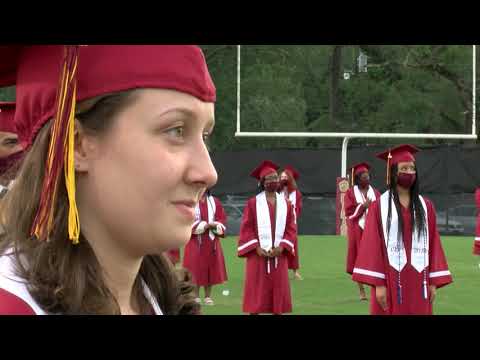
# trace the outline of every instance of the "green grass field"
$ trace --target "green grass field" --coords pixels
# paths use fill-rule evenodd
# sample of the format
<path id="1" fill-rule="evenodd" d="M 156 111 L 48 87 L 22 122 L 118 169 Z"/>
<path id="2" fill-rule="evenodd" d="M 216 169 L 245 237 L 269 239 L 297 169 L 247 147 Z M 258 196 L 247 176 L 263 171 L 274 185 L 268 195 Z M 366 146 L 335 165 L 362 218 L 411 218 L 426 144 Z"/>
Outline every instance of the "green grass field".
<path id="1" fill-rule="evenodd" d="M 299 241 L 300 245 L 300 262 L 303 281 L 291 281 L 293 302 L 293 315 L 368 315 L 368 302 L 359 302 L 358 297 L 358 287 L 353 283 L 345 272 L 346 241 L 343 237 L 329 236 L 302 236 Z M 473 315 L 480 314 L 480 270 L 479 265 L 480 259 L 472 255 L 473 238 L 468 237 L 443 237 L 442 241 L 446 254 L 450 269 L 454 277 L 454 283 L 438 291 L 436 303 L 434 307 L 434 313 L 440 315 Z M 222 241 L 229 279 L 228 283 L 215 287 L 212 295 L 216 305 L 212 307 L 203 306 L 203 313 L 207 315 L 242 315 L 241 311 L 244 271 L 244 261 L 236 256 L 236 237 L 230 237 Z M 230 290 L 230 296 L 222 296 L 222 290 Z M 203 299 L 203 289 L 201 295 Z"/>

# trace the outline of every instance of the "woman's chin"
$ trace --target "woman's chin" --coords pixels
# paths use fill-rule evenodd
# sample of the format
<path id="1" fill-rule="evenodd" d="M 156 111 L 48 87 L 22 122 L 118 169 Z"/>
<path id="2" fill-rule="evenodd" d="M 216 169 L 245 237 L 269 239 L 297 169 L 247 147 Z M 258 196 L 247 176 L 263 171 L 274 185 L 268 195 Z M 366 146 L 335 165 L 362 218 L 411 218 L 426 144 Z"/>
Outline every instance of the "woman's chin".
<path id="1" fill-rule="evenodd" d="M 168 249 L 177 249 L 183 247 L 187 244 L 190 239 L 191 235 L 191 230 L 187 231 L 189 232 L 183 232 L 173 233 L 172 232 L 171 237 L 168 241 Z"/>

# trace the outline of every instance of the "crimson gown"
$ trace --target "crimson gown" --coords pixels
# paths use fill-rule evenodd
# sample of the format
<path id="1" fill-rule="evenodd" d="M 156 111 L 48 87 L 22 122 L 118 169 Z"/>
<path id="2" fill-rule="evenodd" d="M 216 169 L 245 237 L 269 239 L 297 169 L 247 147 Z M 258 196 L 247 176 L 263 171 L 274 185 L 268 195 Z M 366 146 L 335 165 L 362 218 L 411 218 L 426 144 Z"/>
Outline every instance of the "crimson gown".
<path id="1" fill-rule="evenodd" d="M 426 269 L 427 273 L 427 278 L 428 299 L 424 299 L 423 290 L 423 272 L 419 273 L 411 264 L 412 232 L 412 225 L 410 217 L 410 210 L 401 206 L 401 215 L 404 223 L 403 234 L 403 240 L 407 257 L 407 264 L 400 273 L 402 301 L 399 305 L 397 288 L 398 272 L 389 265 L 386 247 L 384 239 L 380 211 L 380 201 L 378 200 L 371 204 L 367 217 L 365 228 L 353 274 L 353 281 L 367 284 L 372 286 L 370 309 L 371 315 L 432 315 L 432 305 L 430 301 L 430 292 L 429 285 L 434 285 L 438 288 L 448 285 L 453 281 L 442 246 L 436 223 L 436 213 L 433 205 L 429 200 L 425 199 L 428 215 L 429 237 L 429 265 Z M 376 300 L 374 288 L 378 286 L 386 286 L 388 307 L 386 311 L 382 310 Z"/>
<path id="2" fill-rule="evenodd" d="M 362 203 L 358 203 L 354 193 L 354 188 L 350 188 L 345 195 L 345 214 L 347 222 L 347 232 L 348 244 L 346 273 L 353 275 L 353 271 L 357 257 L 359 247 L 363 232 L 363 230 L 359 223 L 366 210 Z M 375 189 L 373 189 L 375 194 L 376 199 L 379 199 L 381 194 Z"/>
<path id="3" fill-rule="evenodd" d="M 299 260 L 298 237 L 298 230 L 295 235 L 294 243 L 295 245 L 295 251 L 293 255 L 289 255 L 288 258 L 288 269 L 294 270 L 298 270 L 300 266 L 299 265 Z M 302 210 L 303 205 L 301 192 L 297 190 L 295 190 L 296 202 L 294 208 L 296 217 L 297 231 L 298 229 L 298 220 L 300 217 Z"/>
<path id="4" fill-rule="evenodd" d="M 166 252 L 166 254 L 169 259 L 174 265 L 180 262 L 180 249 L 174 249 Z"/>
<path id="5" fill-rule="evenodd" d="M 244 211 L 239 238 L 238 256 L 246 259 L 243 305 L 243 312 L 253 314 L 269 313 L 276 314 L 290 313 L 292 309 L 292 304 L 289 279 L 288 278 L 288 254 L 294 254 L 294 241 L 296 234 L 296 226 L 294 221 L 293 208 L 290 202 L 287 202 L 286 224 L 283 238 L 279 246 L 284 248 L 284 252 L 278 259 L 277 267 L 274 266 L 275 259 L 269 260 L 256 254 L 256 248 L 260 246 L 258 232 L 256 204 L 256 196 L 248 200 Z M 272 230 L 272 247 L 274 242 L 276 218 L 275 208 L 268 201 L 269 214 L 264 214 L 260 216 L 270 216 Z M 267 267 L 267 261 L 271 261 L 271 266 Z M 270 267 L 270 273 L 267 272 Z"/>
<path id="6" fill-rule="evenodd" d="M 215 206 L 216 210 L 213 218 L 215 223 L 220 224 L 223 228 L 223 234 L 216 235 L 213 240 L 209 237 L 209 230 L 200 234 L 195 234 L 204 221 L 208 223 L 208 210 L 207 201 L 201 200 L 199 204 L 200 210 L 200 219 L 196 223 L 192 229 L 192 236 L 185 248 L 184 254 L 183 267 L 189 270 L 192 275 L 192 282 L 198 286 L 210 286 L 224 283 L 227 279 L 227 275 L 223 251 L 219 239 L 225 237 L 226 223 L 226 214 L 219 200 L 214 197 L 209 197 L 215 201 Z"/>

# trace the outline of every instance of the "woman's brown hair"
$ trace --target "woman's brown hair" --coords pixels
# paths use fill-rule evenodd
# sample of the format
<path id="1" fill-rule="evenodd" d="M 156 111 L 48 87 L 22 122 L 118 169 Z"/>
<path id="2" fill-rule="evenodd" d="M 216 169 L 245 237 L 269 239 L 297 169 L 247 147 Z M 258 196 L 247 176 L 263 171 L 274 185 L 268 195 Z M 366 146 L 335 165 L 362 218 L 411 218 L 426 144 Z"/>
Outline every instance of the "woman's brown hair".
<path id="1" fill-rule="evenodd" d="M 38 133 L 34 142 L 23 160 L 15 184 L 2 201 L 0 205 L 1 223 L 5 231 L 0 239 L 0 255 L 12 250 L 17 275 L 26 280 L 30 294 L 47 313 L 62 314 L 120 314 L 120 308 L 115 298 L 108 288 L 101 267 L 87 239 L 80 232 L 80 244 L 74 245 L 68 240 L 67 223 L 68 200 L 63 177 L 58 191 L 53 230 L 48 241 L 42 242 L 31 238 L 30 231 L 39 202 L 48 148 L 51 123 L 47 123 Z M 200 312 L 199 305 L 195 303 L 188 272 L 178 273 L 164 255 L 145 255 L 135 282 L 133 291 L 142 314 L 151 313 L 151 307 L 144 295 L 142 281 L 146 284 L 157 301 L 164 314 L 196 314 Z M 134 102 L 139 90 L 130 90 L 86 101 L 78 105 L 77 119 L 87 133 L 96 136 L 101 136 L 109 131 L 117 114 Z"/>

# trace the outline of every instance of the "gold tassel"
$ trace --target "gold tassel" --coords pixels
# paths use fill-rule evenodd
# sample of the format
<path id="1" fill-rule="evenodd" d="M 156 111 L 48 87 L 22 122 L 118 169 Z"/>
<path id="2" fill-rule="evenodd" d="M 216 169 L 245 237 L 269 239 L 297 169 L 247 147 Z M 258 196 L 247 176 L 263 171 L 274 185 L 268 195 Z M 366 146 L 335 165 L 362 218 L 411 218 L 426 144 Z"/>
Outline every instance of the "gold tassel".
<path id="1" fill-rule="evenodd" d="M 69 238 L 74 245 L 79 243 L 80 226 L 78 210 L 76 202 L 76 185 L 75 178 L 74 155 L 74 141 L 75 119 L 76 89 L 74 89 L 74 98 L 69 117 L 68 130 L 66 142 L 65 161 L 64 169 L 67 194 L 69 203 L 68 222 L 68 228 Z"/>
<path id="2" fill-rule="evenodd" d="M 68 235 L 73 244 L 78 244 L 80 231 L 79 216 L 75 196 L 74 142 L 75 113 L 76 101 L 76 77 L 78 61 L 78 46 L 67 46 L 57 97 L 57 109 L 52 126 L 46 166 L 46 172 L 39 206 L 32 229 L 32 233 L 38 240 L 48 240 L 53 229 L 56 210 L 56 202 L 58 193 L 59 179 L 61 172 L 61 166 L 63 166 L 69 208 L 68 219 Z"/>
<path id="3" fill-rule="evenodd" d="M 75 178 L 74 155 L 75 118 L 76 108 L 76 78 L 75 80 L 78 62 L 78 56 L 75 61 L 69 82 L 75 81 L 73 90 L 73 94 L 68 122 L 68 127 L 65 142 L 65 150 L 64 169 L 66 189 L 69 203 L 68 224 L 68 228 L 69 238 L 74 245 L 79 243 L 80 226 L 78 210 L 76 202 L 76 185 Z"/>
<path id="4" fill-rule="evenodd" d="M 390 186 L 391 177 L 390 170 L 390 164 L 392 157 L 391 152 L 389 152 L 387 159 L 387 186 Z"/>

